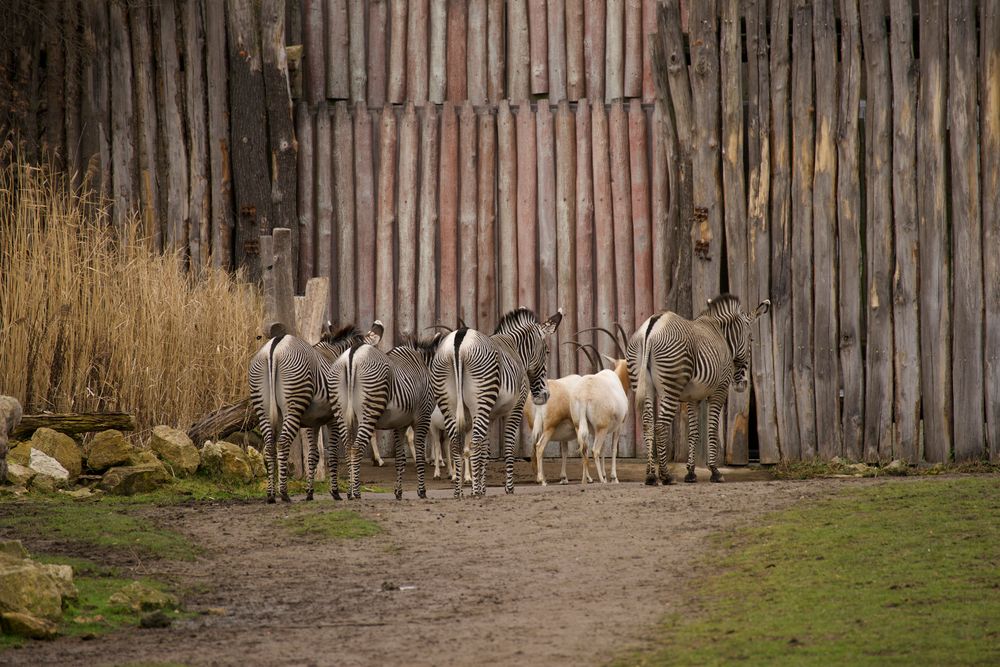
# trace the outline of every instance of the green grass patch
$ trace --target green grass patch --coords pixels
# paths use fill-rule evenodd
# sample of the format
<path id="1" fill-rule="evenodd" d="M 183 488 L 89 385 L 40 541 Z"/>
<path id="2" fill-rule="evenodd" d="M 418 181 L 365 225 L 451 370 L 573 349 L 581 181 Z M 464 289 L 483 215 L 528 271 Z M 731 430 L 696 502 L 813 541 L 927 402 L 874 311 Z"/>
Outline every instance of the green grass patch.
<path id="1" fill-rule="evenodd" d="M 350 510 L 334 510 L 318 512 L 299 513 L 282 521 L 282 525 L 296 535 L 329 539 L 355 539 L 370 536 L 380 533 L 382 529 L 377 523 L 361 516 L 357 512 Z"/>
<path id="2" fill-rule="evenodd" d="M 262 500 L 266 494 L 266 481 L 260 480 L 248 483 L 218 480 L 202 475 L 196 475 L 187 478 L 179 479 L 153 492 L 124 497 L 120 496 L 104 496 L 106 501 L 123 505 L 143 505 L 147 504 L 166 505 L 192 502 L 235 501 L 253 501 Z M 289 494 L 300 495 L 306 492 L 306 482 L 302 480 L 289 480 Z M 329 482 L 324 480 L 315 482 L 314 491 L 317 497 L 329 495 Z M 363 485 L 361 491 L 372 493 L 389 493 L 390 489 L 376 485 Z M 347 482 L 340 479 L 339 488 L 342 493 L 347 493 Z"/>
<path id="3" fill-rule="evenodd" d="M 902 664 L 1000 664 L 1000 495 L 1000 480 L 993 478 L 932 479 L 851 490 L 831 499 L 773 514 L 759 526 L 728 533 L 717 541 L 723 556 L 712 560 L 714 574 L 694 590 L 687 606 L 696 610 L 687 616 L 673 614 L 662 623 L 655 650 L 622 658 L 617 665 L 755 664 L 777 665 Z"/>
<path id="4" fill-rule="evenodd" d="M 959 463 L 937 464 L 924 464 L 912 466 L 892 467 L 878 463 L 864 465 L 844 460 L 822 461 L 816 460 L 787 461 L 771 466 L 760 466 L 760 468 L 768 470 L 775 479 L 790 480 L 798 480 L 849 475 L 862 477 L 911 476 L 936 476 L 944 474 L 1000 474 L 1000 464 L 993 464 L 986 461 L 972 461 Z"/>

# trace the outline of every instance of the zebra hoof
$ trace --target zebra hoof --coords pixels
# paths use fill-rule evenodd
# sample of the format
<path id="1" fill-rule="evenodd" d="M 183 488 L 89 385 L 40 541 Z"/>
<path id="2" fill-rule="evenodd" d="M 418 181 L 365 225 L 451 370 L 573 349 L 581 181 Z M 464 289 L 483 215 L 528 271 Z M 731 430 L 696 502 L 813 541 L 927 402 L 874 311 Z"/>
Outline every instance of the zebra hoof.
<path id="1" fill-rule="evenodd" d="M 266 499 L 266 503 L 269 504 L 275 504 L 276 500 L 274 496 L 268 496 Z"/>
<path id="2" fill-rule="evenodd" d="M 514 494 L 514 487 L 507 489 L 506 492 L 507 495 L 511 495 Z M 484 494 L 485 496 L 485 493 Z"/>
<path id="3" fill-rule="evenodd" d="M 719 483 L 723 483 L 725 480 L 723 475 L 717 469 L 713 469 L 711 475 L 710 482 Z"/>
<path id="4" fill-rule="evenodd" d="M 341 501 L 342 497 L 339 491 L 334 491 L 331 493 L 333 500 L 337 501 Z"/>
<path id="5" fill-rule="evenodd" d="M 650 486 L 657 486 L 657 478 L 653 475 L 647 475 L 645 479 L 645 485 Z"/>
<path id="6" fill-rule="evenodd" d="M 684 483 L 697 483 L 697 477 L 695 471 L 689 469 L 687 473 L 684 478 Z"/>
<path id="7" fill-rule="evenodd" d="M 310 492 L 307 492 L 305 500 L 310 501 L 314 500 L 314 494 L 312 491 L 308 491 Z"/>
<path id="8" fill-rule="evenodd" d="M 398 490 L 394 492 L 395 499 L 397 500 L 401 500 L 403 495 L 402 490 Z"/>
<path id="9" fill-rule="evenodd" d="M 421 490 L 419 491 L 418 492 L 418 498 L 422 499 L 426 499 L 427 495 L 425 490 Z"/>
<path id="10" fill-rule="evenodd" d="M 660 478 L 660 480 L 662 485 L 666 486 L 674 484 L 674 479 L 672 475 L 668 474 Z"/>
<path id="11" fill-rule="evenodd" d="M 286 491 L 285 493 L 281 493 L 281 498 L 282 502 L 289 503 L 292 501 Z"/>

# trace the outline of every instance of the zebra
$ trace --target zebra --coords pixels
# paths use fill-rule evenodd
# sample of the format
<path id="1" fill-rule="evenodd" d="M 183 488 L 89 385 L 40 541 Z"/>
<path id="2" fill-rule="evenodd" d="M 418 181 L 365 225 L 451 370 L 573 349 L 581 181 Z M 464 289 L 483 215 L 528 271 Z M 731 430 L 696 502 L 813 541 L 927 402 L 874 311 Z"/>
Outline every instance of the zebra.
<path id="1" fill-rule="evenodd" d="M 413 427 L 419 498 L 426 498 L 425 473 L 425 443 L 434 407 L 428 367 L 442 335 L 438 334 L 430 339 L 410 339 L 386 352 L 375 347 L 376 342 L 353 347 L 343 352 L 329 371 L 329 382 L 337 401 L 342 440 L 347 444 L 349 473 L 348 499 L 360 499 L 360 458 L 359 443 L 367 443 L 375 430 L 392 430 L 394 435 L 396 478 L 394 493 L 397 499 L 402 499 L 402 476 L 405 466 L 406 429 Z"/>
<path id="2" fill-rule="evenodd" d="M 718 429 L 721 411 L 726 402 L 731 383 L 739 392 L 746 389 L 752 339 L 751 328 L 754 322 L 769 310 L 770 300 L 763 300 L 751 314 L 742 308 L 738 296 L 723 294 L 707 301 L 707 308 L 693 322 L 670 311 L 650 316 L 631 337 L 626 352 L 630 382 L 635 393 L 637 408 L 641 410 L 643 435 L 647 448 L 646 485 L 655 485 L 654 454 L 659 447 L 659 478 L 664 485 L 674 483 L 667 466 L 668 456 L 667 440 L 674 416 L 681 402 L 688 403 L 688 453 L 686 482 L 695 482 L 694 453 L 698 437 L 697 407 L 703 399 L 708 401 L 709 454 L 708 459 L 712 482 L 724 482 L 724 477 L 717 468 L 719 444 Z"/>
<path id="3" fill-rule="evenodd" d="M 485 495 L 485 475 L 490 422 L 506 418 L 504 430 L 505 493 L 513 493 L 513 472 L 514 450 L 529 389 L 535 404 L 542 405 L 548 400 L 546 360 L 548 352 L 546 337 L 555 332 L 563 316 L 562 308 L 545 322 L 539 322 L 535 313 L 525 307 L 504 314 L 491 336 L 465 326 L 448 334 L 441 340 L 431 364 L 432 385 L 435 398 L 445 420 L 445 428 L 452 443 L 452 456 L 456 471 L 461 470 L 465 433 L 471 420 L 471 442 L 472 492 L 474 496 Z M 462 476 L 456 473 L 454 481 L 455 497 L 462 497 Z"/>
<path id="4" fill-rule="evenodd" d="M 275 471 L 278 479 L 278 490 L 284 502 L 290 501 L 287 491 L 287 461 L 291 442 L 303 426 L 302 433 L 309 451 L 309 464 L 306 500 L 313 500 L 315 471 L 319 459 L 317 439 L 319 429 L 335 419 L 324 374 L 343 349 L 359 343 L 381 331 L 381 323 L 376 321 L 371 332 L 364 336 L 351 324 L 332 332 L 328 322 L 320 341 L 313 347 L 300 338 L 288 334 L 281 323 L 271 324 L 269 338 L 251 360 L 248 373 L 252 404 L 257 416 L 264 442 L 264 455 L 267 478 L 267 503 L 275 503 Z M 324 437 L 328 462 L 336 459 L 336 443 L 332 441 L 332 430 L 328 426 Z M 339 500 L 335 476 L 331 481 L 331 494 Z"/>

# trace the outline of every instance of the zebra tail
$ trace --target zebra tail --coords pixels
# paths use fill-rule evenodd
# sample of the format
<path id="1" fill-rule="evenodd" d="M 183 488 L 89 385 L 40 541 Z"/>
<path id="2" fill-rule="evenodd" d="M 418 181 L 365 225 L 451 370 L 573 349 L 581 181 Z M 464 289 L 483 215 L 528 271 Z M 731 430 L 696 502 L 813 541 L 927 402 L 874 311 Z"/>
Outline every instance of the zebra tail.
<path id="1" fill-rule="evenodd" d="M 270 426 L 273 434 L 279 419 L 276 396 L 276 384 L 277 370 L 274 361 L 274 357 L 276 346 L 281 342 L 282 335 L 273 340 L 269 347 L 267 356 L 268 368 L 268 416 L 270 422 Z"/>
<path id="2" fill-rule="evenodd" d="M 463 392 L 463 380 L 462 365 L 460 351 L 461 344 L 464 338 L 465 330 L 460 330 L 456 334 L 455 338 L 454 361 L 454 367 L 456 387 L 456 401 L 455 418 L 457 430 L 461 434 L 465 434 L 465 410 Z"/>
<path id="3" fill-rule="evenodd" d="M 651 381 L 650 361 L 649 354 L 648 345 L 644 344 L 641 353 L 637 370 L 637 383 L 636 390 L 637 408 L 641 409 L 642 402 L 646 400 L 653 400 L 655 397 L 655 386 Z"/>
<path id="4" fill-rule="evenodd" d="M 357 425 L 357 421 L 354 406 L 354 402 L 356 375 L 353 368 L 354 358 L 354 349 L 349 352 L 347 364 L 345 365 L 346 381 L 346 406 L 344 412 L 344 422 L 348 433 L 353 433 Z"/>

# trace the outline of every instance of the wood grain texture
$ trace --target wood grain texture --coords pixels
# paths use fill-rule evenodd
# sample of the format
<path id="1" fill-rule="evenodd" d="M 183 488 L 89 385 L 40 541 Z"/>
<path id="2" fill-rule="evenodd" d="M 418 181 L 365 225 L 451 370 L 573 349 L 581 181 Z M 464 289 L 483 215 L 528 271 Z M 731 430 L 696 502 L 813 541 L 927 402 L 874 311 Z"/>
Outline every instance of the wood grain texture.
<path id="1" fill-rule="evenodd" d="M 429 0 L 411 0 L 408 14 L 407 37 L 407 100 L 418 106 L 423 106 L 428 100 L 428 34 Z"/>
<path id="2" fill-rule="evenodd" d="M 159 46 L 157 62 L 157 86 L 162 95 L 160 119 L 160 140 L 164 149 L 158 171 L 166 188 L 166 218 L 164 249 L 186 251 L 189 209 L 188 186 L 188 161 L 183 126 L 182 89 L 183 81 L 179 63 L 179 48 L 176 31 L 176 1 L 167 1 L 159 7 Z M 258 277 L 257 258 L 254 250 L 258 235 L 257 222 L 266 223 L 269 209 L 269 187 L 266 162 L 262 159 L 266 153 L 267 139 L 263 108 L 254 109 L 232 108 L 233 133 L 243 142 L 233 155 L 242 170 L 237 175 L 235 191 L 238 209 L 244 211 L 236 252 L 241 265 L 247 266 L 252 278 Z M 231 6 L 230 26 L 235 34 L 230 35 L 230 45 L 239 42 L 249 55 L 236 64 L 230 57 L 231 105 L 246 103 L 245 93 L 259 90 L 258 105 L 263 96 L 263 81 L 261 76 L 259 40 L 249 7 L 239 0 Z M 80 153 L 88 159 L 98 144 L 93 141 L 85 141 Z M 85 96 L 100 95 L 96 87 L 85 88 Z M 91 124 L 96 123 L 91 110 Z M 248 90 L 236 85 L 248 85 Z M 98 123 L 94 131 L 101 131 Z"/>
<path id="3" fill-rule="evenodd" d="M 421 126 L 420 206 L 417 293 L 417 335 L 426 335 L 428 327 L 436 323 L 437 310 L 436 259 L 436 249 L 438 222 L 439 119 L 435 105 L 426 105 L 423 111 Z"/>
<path id="4" fill-rule="evenodd" d="M 586 0 L 585 12 L 584 57 L 586 73 L 586 94 L 591 103 L 604 102 L 605 96 L 606 15 L 607 9 L 606 0 Z"/>
<path id="5" fill-rule="evenodd" d="M 64 102 L 66 149 L 66 167 L 69 174 L 69 182 L 74 188 L 79 185 L 82 174 L 80 151 L 81 127 L 81 78 L 76 76 L 66 76 L 64 84 Z M 136 91 L 141 94 L 137 99 L 137 111 L 141 104 L 144 85 L 139 76 L 141 70 L 145 75 L 145 88 L 149 90 L 148 97 L 152 97 L 153 85 L 152 49 L 153 42 L 150 35 L 150 13 L 147 7 L 139 7 L 129 15 L 132 28 L 133 46 L 137 42 L 142 48 L 136 50 Z M 80 10 L 78 3 L 60 3 L 62 8 L 62 29 L 68 34 L 74 34 L 79 30 Z M 80 45 L 73 40 L 67 40 L 65 46 L 65 57 L 64 72 L 77 72 L 81 62 Z M 155 226 L 151 235 L 155 250 L 162 251 L 162 234 L 158 219 L 154 219 Z M 154 197 L 148 201 L 159 202 L 158 198 Z M 150 188 L 143 188 L 148 197 Z M 156 153 L 148 153 L 154 160 Z M 153 173 L 151 166 L 149 174 Z"/>
<path id="6" fill-rule="evenodd" d="M 487 9 L 486 0 L 469 0 L 468 9 L 467 40 L 467 98 L 476 107 L 483 105 L 487 99 L 487 67 L 488 63 L 487 44 Z"/>
<path id="7" fill-rule="evenodd" d="M 651 238 L 653 283 L 652 301 L 654 312 L 665 309 L 672 280 L 672 271 L 676 258 L 676 253 L 670 242 L 670 233 L 678 227 L 676 200 L 676 181 L 671 182 L 671 168 L 668 157 L 668 144 L 671 140 L 668 136 L 668 132 L 672 132 L 672 121 L 665 118 L 665 107 L 657 101 L 654 106 L 651 121 L 652 144 L 651 155 L 651 208 L 652 234 Z M 671 125 L 671 130 L 666 129 L 669 121 Z M 676 153 L 671 154 L 676 160 Z"/>
<path id="8" fill-rule="evenodd" d="M 315 274 L 315 164 L 316 156 L 315 131 L 315 120 L 309 110 L 308 101 L 300 100 L 296 105 L 296 135 L 299 145 L 297 171 L 298 175 L 297 204 L 299 233 L 298 264 L 298 284 L 301 289 Z M 215 208 L 213 200 L 213 219 L 216 224 Z M 213 181 L 215 174 L 215 165 L 213 161 Z M 213 234 L 218 234 L 218 229 L 213 229 Z M 213 252 L 213 260 L 217 255 Z M 215 194 L 213 186 L 213 198 Z"/>
<path id="9" fill-rule="evenodd" d="M 125 6 L 113 3 L 110 7 L 110 73 L 115 85 L 111 87 L 111 149 L 112 195 L 114 203 L 114 219 L 117 226 L 122 227 L 126 216 L 137 193 L 136 166 L 136 145 L 132 129 L 134 124 L 133 103 L 132 53 L 128 33 Z M 52 130 L 45 133 L 53 146 L 59 146 L 63 112 L 61 107 L 62 89 L 59 68 L 59 40 L 49 40 L 46 51 L 49 58 L 46 81 L 48 126 Z M 206 121 L 202 113 L 199 125 L 192 126 L 191 139 L 203 147 L 207 147 Z M 204 184 L 192 183 L 192 200 Z M 198 85 L 204 85 L 203 72 L 198 71 Z M 200 154 L 207 167 L 207 156 L 204 150 Z M 201 97 L 196 99 L 204 99 L 204 91 L 200 90 Z M 207 219 L 204 226 L 207 232 Z"/>
<path id="10" fill-rule="evenodd" d="M 407 47 L 407 0 L 390 0 L 390 6 L 388 37 L 388 76 L 387 101 L 392 104 L 401 104 L 407 100 L 407 70 L 413 66 L 411 62 L 408 66 Z"/>
<path id="11" fill-rule="evenodd" d="M 230 142 L 227 75 L 226 68 L 225 9 L 224 3 L 213 2 L 204 5 L 206 33 L 215 36 L 205 42 L 206 54 L 208 129 L 211 186 L 210 191 L 212 231 L 212 263 L 214 267 L 228 268 L 231 262 L 233 225 L 232 172 L 230 161 Z M 313 145 L 306 148 L 301 144 L 306 141 L 303 137 L 300 141 L 299 188 L 309 188 L 308 196 L 300 206 L 300 235 L 312 229 L 312 191 Z M 150 80 L 140 84 L 140 77 L 146 79 L 148 75 L 141 75 L 136 69 L 137 105 L 141 122 L 147 112 L 155 123 L 155 113 Z M 313 118 L 305 100 L 299 102 L 299 125 L 302 129 L 296 136 L 307 136 L 312 143 Z M 148 136 L 153 142 L 140 149 L 140 174 L 141 189 L 155 190 L 153 173 L 144 174 L 143 151 L 155 151 L 155 136 Z M 311 264 L 305 272 L 301 265 L 302 257 L 300 252 L 300 279 L 313 270 Z M 303 225 L 302 211 L 308 212 L 308 221 Z M 304 150 L 309 154 L 305 159 L 301 154 Z M 144 86 L 149 92 L 138 93 Z M 133 43 L 133 52 L 138 58 L 138 53 Z M 301 164 L 306 158 L 309 164 Z M 143 58 L 149 59 L 148 51 Z M 145 101 L 139 102 L 141 96 Z"/>
<path id="12" fill-rule="evenodd" d="M 430 0 L 430 28 L 428 100 L 435 104 L 440 104 L 445 100 L 447 79 L 446 57 L 447 49 L 447 0 Z"/>
<path id="13" fill-rule="evenodd" d="M 458 266 L 457 262 L 458 242 L 458 188 L 452 186 L 439 188 L 439 214 L 440 218 L 439 239 L 440 246 L 439 291 L 439 323 L 452 327 L 458 327 Z M 455 107 L 449 102 L 442 105 L 441 118 L 440 184 L 459 184 L 459 130 Z"/>
<path id="14" fill-rule="evenodd" d="M 536 114 L 538 203 L 538 310 L 543 313 L 554 313 L 558 306 L 557 235 L 555 141 L 553 123 L 553 116 L 547 100 L 540 100 Z M 558 346 L 550 345 L 547 372 L 552 377 L 558 377 L 562 374 L 558 364 Z"/>
<path id="15" fill-rule="evenodd" d="M 507 67 L 507 75 L 508 95 L 512 104 L 520 104 L 530 98 L 531 60 L 528 11 L 527 0 L 510 0 L 507 5 L 508 10 L 507 19 L 507 46 L 508 50 Z"/>
<path id="16" fill-rule="evenodd" d="M 338 292 L 333 264 L 334 223 L 333 136 L 333 124 L 328 104 L 324 101 L 319 104 L 316 112 L 315 141 L 315 169 L 314 173 L 315 207 L 315 275 L 328 278 L 331 282 L 328 305 L 331 316 L 337 313 L 337 302 Z"/>
<path id="17" fill-rule="evenodd" d="M 576 331 L 595 326 L 595 277 L 604 282 L 603 276 L 595 276 L 594 241 L 594 208 L 592 131 L 590 107 L 585 98 L 578 103 L 575 118 L 576 140 L 576 172 L 575 176 L 576 206 L 575 235 L 576 287 Z M 594 343 L 596 339 L 593 331 L 574 337 L 583 343 Z M 585 356 L 580 351 L 576 356 L 577 367 L 581 369 L 588 368 Z"/>
<path id="18" fill-rule="evenodd" d="M 446 99 L 457 105 L 462 103 L 467 98 L 467 18 L 468 6 L 466 0 L 450 0 L 448 5 L 447 22 L 447 39 L 446 66 L 447 72 Z"/>
<path id="19" fill-rule="evenodd" d="M 83 36 L 86 47 L 82 51 L 82 68 L 83 92 L 81 148 L 83 160 L 88 164 L 87 171 L 92 187 L 104 197 L 111 197 L 110 95 L 109 26 L 108 4 L 94 0 L 89 0 L 81 5 Z M 177 0 L 169 0 L 161 9 L 161 43 L 167 41 L 173 48 L 178 45 L 176 22 L 172 23 L 167 19 L 177 19 Z M 33 139 L 25 144 L 29 155 L 36 149 L 37 123 L 37 111 L 30 110 L 26 115 L 25 134 Z M 175 86 L 178 90 L 183 83 L 176 53 L 172 60 L 164 60 L 167 78 L 176 81 Z M 32 90 L 37 86 L 37 69 L 29 64 L 37 59 L 29 55 L 18 67 L 29 70 L 22 75 Z M 181 237 L 186 230 L 186 210 L 184 217 L 167 219 L 174 224 L 174 237 Z M 186 236 L 178 246 L 186 248 Z M 186 159 L 186 154 L 182 153 L 176 157 Z M 168 151 L 174 148 L 168 144 Z"/>
<path id="20" fill-rule="evenodd" d="M 394 235 L 396 219 L 395 184 L 397 157 L 397 123 L 394 110 L 387 105 L 382 110 L 379 120 L 379 159 L 377 190 L 376 258 L 394 257 L 395 241 Z M 396 324 L 394 296 L 395 292 L 394 263 L 387 261 L 376 261 L 375 266 L 375 317 L 381 320 L 386 326 L 382 344 L 388 349 L 394 345 Z"/>
<path id="21" fill-rule="evenodd" d="M 528 0 L 531 74 L 530 81 L 530 93 L 534 95 L 542 95 L 547 94 L 549 85 L 548 78 L 548 45 L 546 0 Z"/>
<path id="22" fill-rule="evenodd" d="M 652 52 L 654 42 L 656 38 L 657 22 L 656 16 L 658 4 L 658 0 L 642 0 L 642 98 L 644 103 L 651 103 L 655 101 L 656 95 L 652 62 Z"/>
<path id="23" fill-rule="evenodd" d="M 349 29 L 347 0 L 325 0 L 324 16 L 325 20 L 326 46 L 326 97 L 333 99 L 349 99 L 351 88 L 349 45 Z"/>
<path id="24" fill-rule="evenodd" d="M 505 313 L 516 308 L 518 304 L 518 224 L 517 210 L 518 200 L 517 138 L 515 120 L 507 100 L 502 100 L 499 105 L 497 116 L 498 178 L 497 185 L 498 262 L 499 307 L 498 312 Z"/>
<path id="25" fill-rule="evenodd" d="M 650 188 L 648 153 L 648 137 L 645 112 L 639 99 L 631 99 L 629 107 L 628 117 L 629 159 L 634 265 L 634 320 L 636 324 L 653 314 L 653 271 Z"/>
<path id="26" fill-rule="evenodd" d="M 556 117 L 556 201 L 557 305 L 572 319 L 577 312 L 577 294 L 579 287 L 577 282 L 575 237 L 577 213 L 576 209 L 577 199 L 576 187 L 577 169 L 575 116 L 570 110 L 567 100 L 562 100 L 558 107 Z M 577 371 L 577 350 L 571 346 L 563 344 L 572 338 L 572 328 L 560 328 L 557 332 L 558 351 L 561 376 Z"/>
<path id="27" fill-rule="evenodd" d="M 388 33 L 388 8 L 386 0 L 370 0 L 368 7 L 368 71 L 367 102 L 369 107 L 375 109 L 379 108 L 385 104 L 387 99 L 387 56 L 386 49 Z"/>
<path id="28" fill-rule="evenodd" d="M 419 139 L 418 122 L 414 106 L 411 101 L 406 106 L 399 125 L 397 224 L 398 255 L 396 281 L 396 309 L 395 328 L 400 337 L 415 334 L 417 290 L 417 220 L 419 203 L 418 198 L 418 161 Z"/>
<path id="29" fill-rule="evenodd" d="M 980 150 L 982 177 L 982 210 L 984 249 L 1000 248 L 1000 8 L 996 4 L 980 3 L 980 106 L 981 122 Z M 985 320 L 985 360 L 984 378 L 986 389 L 985 399 L 987 443 L 991 462 L 1000 461 L 1000 257 L 994 252 L 986 251 L 983 256 Z"/>
<path id="30" fill-rule="evenodd" d="M 615 279 L 617 304 L 616 321 L 627 331 L 633 331 L 635 326 L 634 233 L 632 222 L 632 212 L 628 120 L 623 104 L 619 101 L 612 105 L 609 115 L 609 144 L 611 171 L 611 188 L 614 224 Z"/>
<path id="31" fill-rule="evenodd" d="M 477 237 L 477 148 L 477 120 L 472 106 L 467 100 L 461 109 L 459 117 L 459 172 L 458 176 L 459 190 L 459 258 L 458 267 L 459 289 L 459 315 L 471 328 L 477 328 L 477 276 L 478 272 Z"/>
<path id="32" fill-rule="evenodd" d="M 566 41 L 565 18 L 565 0 L 547 0 L 547 34 L 549 82 L 548 96 L 550 104 L 557 104 L 566 99 Z"/>
<path id="33" fill-rule="evenodd" d="M 642 0 L 625 0 L 624 38 L 624 68 L 623 91 L 625 97 L 642 97 L 643 53 L 643 15 Z"/>
<path id="34" fill-rule="evenodd" d="M 367 69 L 365 7 L 365 0 L 349 0 L 348 9 L 349 35 L 349 61 L 350 83 L 350 97 L 352 104 L 366 101 L 368 76 Z"/>
<path id="35" fill-rule="evenodd" d="M 507 61 L 505 34 L 506 27 L 505 14 L 506 0 L 488 0 L 487 15 L 487 97 L 491 104 L 495 105 L 500 103 L 505 97 L 506 89 L 505 84 Z"/>
<path id="36" fill-rule="evenodd" d="M 624 27 L 625 0 L 607 0 L 605 50 L 605 101 L 609 103 L 622 98 L 624 93 L 625 42 Z"/>
<path id="37" fill-rule="evenodd" d="M 566 67 L 566 96 L 571 101 L 576 101 L 586 97 L 585 38 L 585 25 L 584 0 L 565 0 Z"/>
<path id="38" fill-rule="evenodd" d="M 57 0 L 46 0 L 43 10 L 50 21 L 44 30 L 44 46 L 46 54 L 45 81 L 46 116 L 45 139 L 49 146 L 49 154 L 55 167 L 61 169 L 65 167 L 60 149 L 66 145 L 65 136 L 65 120 L 64 87 L 66 79 L 65 52 L 60 31 L 63 26 L 62 3 Z M 112 70 L 118 65 L 128 79 L 123 86 L 130 91 L 133 85 L 131 45 L 129 41 L 128 17 L 123 8 L 112 7 L 111 12 L 112 40 L 117 40 L 112 47 Z M 127 52 L 128 68 L 124 67 Z M 131 113 L 132 103 L 131 98 L 128 103 Z"/>
<path id="39" fill-rule="evenodd" d="M 477 325 L 481 330 L 492 332 L 497 320 L 497 276 L 496 237 L 496 188 L 497 180 L 496 157 L 497 142 L 496 133 L 496 120 L 489 109 L 480 110 L 478 117 L 478 177 L 477 200 L 477 239 L 478 258 L 477 285 Z"/>
<path id="40" fill-rule="evenodd" d="M 517 305 L 537 309 L 536 257 L 537 253 L 537 187 L 537 147 L 535 114 L 527 104 L 523 104 L 517 109 L 516 122 L 517 144 L 517 234 L 518 253 L 517 258 L 518 284 Z"/>
<path id="41" fill-rule="evenodd" d="M 355 104 L 353 116 L 356 243 L 357 257 L 356 256 L 357 308 L 359 326 L 368 326 L 376 319 L 375 308 L 376 207 L 375 202 L 372 131 L 372 121 L 366 106 L 360 102 Z"/>
<path id="42" fill-rule="evenodd" d="M 337 248 L 336 288 L 338 292 L 338 319 L 343 322 L 358 321 L 356 294 L 357 282 L 356 258 L 358 252 L 356 242 L 354 170 L 354 139 L 353 124 L 346 101 L 340 101 L 334 104 L 333 125 L 333 143 L 336 159 L 332 160 Z"/>
<path id="43" fill-rule="evenodd" d="M 325 62 L 326 64 L 323 10 L 325 0 L 302 0 L 304 54 L 303 55 L 303 81 L 304 95 L 313 109 L 326 97 Z M 231 6 L 231 1 L 226 4 Z"/>
<path id="44" fill-rule="evenodd" d="M 611 180 L 611 165 L 608 118 L 603 100 L 592 105 L 591 121 L 594 218 L 594 242 L 595 272 L 597 278 L 595 315 L 598 325 L 613 331 L 616 318 L 616 281 L 608 278 L 615 275 L 614 207 Z M 598 348 L 604 354 L 617 355 L 613 342 L 605 336 L 596 336 Z"/>

